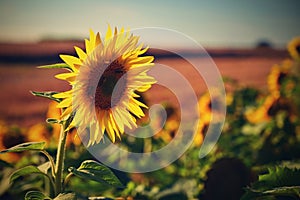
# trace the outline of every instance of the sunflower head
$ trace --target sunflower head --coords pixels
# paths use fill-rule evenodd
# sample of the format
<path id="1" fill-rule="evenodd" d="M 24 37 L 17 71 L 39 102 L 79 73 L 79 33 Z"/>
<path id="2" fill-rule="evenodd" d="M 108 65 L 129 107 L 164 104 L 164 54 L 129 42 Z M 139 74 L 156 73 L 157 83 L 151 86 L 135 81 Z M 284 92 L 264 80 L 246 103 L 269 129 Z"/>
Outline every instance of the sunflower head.
<path id="1" fill-rule="evenodd" d="M 148 107 L 136 99 L 140 96 L 136 92 L 145 92 L 156 82 L 154 78 L 148 75 L 147 72 L 153 65 L 154 56 L 142 56 L 149 48 L 143 48 L 143 44 L 138 44 L 139 37 L 133 35 L 123 29 L 119 32 L 115 27 L 114 33 L 109 26 L 105 37 L 102 41 L 99 33 L 95 34 L 91 31 L 89 40 L 85 40 L 86 50 L 75 47 L 78 57 L 63 55 L 60 56 L 69 66 L 71 70 L 67 73 L 56 75 L 57 78 L 68 81 L 72 86 L 71 90 L 57 94 L 53 97 L 63 99 L 57 106 L 65 111 L 61 115 L 61 119 L 73 118 L 68 128 L 77 127 L 79 135 L 89 129 L 89 138 L 88 145 L 100 142 L 105 131 L 113 143 L 117 138 L 120 139 L 126 128 L 132 129 L 136 127 L 136 119 L 145 116 L 141 107 Z"/>
<path id="2" fill-rule="evenodd" d="M 270 92 L 275 98 L 279 98 L 281 95 L 281 87 L 289 74 L 292 71 L 293 63 L 292 61 L 287 59 L 288 60 L 284 60 L 280 65 L 274 65 L 271 70 L 271 71 L 268 76 L 267 79 L 268 88 Z"/>
<path id="3" fill-rule="evenodd" d="M 295 37 L 297 38 L 292 39 L 288 44 L 287 48 L 291 57 L 294 59 L 299 61 L 300 59 L 300 37 Z"/>
<path id="4" fill-rule="evenodd" d="M 277 100 L 277 98 L 272 95 L 270 95 L 266 97 L 267 98 L 263 101 L 262 105 L 255 109 L 250 109 L 246 111 L 245 116 L 247 120 L 251 123 L 255 124 L 269 121 L 271 116 L 272 116 L 272 109 Z"/>
<path id="5" fill-rule="evenodd" d="M 194 140 L 193 139 L 193 144 L 197 147 L 199 147 L 203 142 L 205 136 L 207 132 L 209 126 L 209 122 L 204 120 L 203 122 L 201 119 L 201 117 L 198 123 L 197 129 Z"/>

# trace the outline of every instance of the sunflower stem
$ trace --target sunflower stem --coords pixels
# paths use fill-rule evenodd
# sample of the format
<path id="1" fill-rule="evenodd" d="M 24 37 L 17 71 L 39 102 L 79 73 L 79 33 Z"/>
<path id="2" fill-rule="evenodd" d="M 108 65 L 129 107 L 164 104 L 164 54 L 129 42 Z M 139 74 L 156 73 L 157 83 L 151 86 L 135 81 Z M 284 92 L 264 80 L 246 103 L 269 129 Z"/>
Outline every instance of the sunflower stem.
<path id="1" fill-rule="evenodd" d="M 63 192 L 62 190 L 63 186 L 62 188 L 63 179 L 62 178 L 64 166 L 65 153 L 66 147 L 66 143 L 67 133 L 68 133 L 65 129 L 64 125 L 62 125 L 60 135 L 58 146 L 56 161 L 55 172 L 55 187 L 56 197 L 59 193 Z"/>

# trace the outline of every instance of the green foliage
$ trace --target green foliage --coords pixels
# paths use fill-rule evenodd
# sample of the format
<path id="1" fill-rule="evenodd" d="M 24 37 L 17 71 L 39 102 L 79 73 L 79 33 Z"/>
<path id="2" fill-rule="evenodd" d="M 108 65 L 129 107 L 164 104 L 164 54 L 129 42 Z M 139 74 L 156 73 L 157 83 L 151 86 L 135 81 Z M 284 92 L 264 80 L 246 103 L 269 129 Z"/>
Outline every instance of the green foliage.
<path id="1" fill-rule="evenodd" d="M 52 200 L 76 200 L 77 199 L 75 193 L 62 193 L 60 194 L 56 197 Z"/>
<path id="2" fill-rule="evenodd" d="M 95 161 L 91 160 L 87 160 L 82 163 L 81 163 L 80 167 L 76 169 L 77 168 L 71 167 L 69 168 L 69 172 L 79 177 L 93 180 L 99 182 L 108 184 L 112 186 L 119 187 L 123 187 L 122 183 L 120 181 L 109 168 Z"/>
<path id="3" fill-rule="evenodd" d="M 38 191 L 30 191 L 28 192 L 27 192 L 24 199 L 27 200 L 51 200 L 51 198 Z"/>
<path id="4" fill-rule="evenodd" d="M 58 195 L 58 196 L 53 199 L 45 195 L 41 192 L 37 191 L 31 191 L 27 192 L 25 196 L 25 200 L 76 200 L 76 195 L 73 193 L 62 193 Z"/>
<path id="5" fill-rule="evenodd" d="M 258 181 L 254 183 L 251 187 L 247 188 L 247 191 L 241 200 L 259 199 L 263 197 L 264 198 L 269 197 L 267 198 L 285 197 L 289 197 L 292 199 L 300 199 L 300 169 L 292 169 L 284 167 L 275 167 L 267 169 L 269 170 L 267 174 L 260 175 Z"/>
<path id="6" fill-rule="evenodd" d="M 15 146 L 8 149 L 7 149 L 0 151 L 0 153 L 6 153 L 19 152 L 31 150 L 38 151 L 40 151 L 44 149 L 46 143 L 44 142 L 29 142 L 27 143 L 23 143 Z"/>
<path id="7" fill-rule="evenodd" d="M 47 175 L 38 168 L 39 167 L 33 166 L 27 166 L 25 167 L 24 167 L 20 169 L 19 169 L 14 172 L 13 173 L 10 178 L 10 182 L 12 182 L 19 178 L 19 177 L 32 174 L 35 173 L 40 174 L 45 176 Z"/>

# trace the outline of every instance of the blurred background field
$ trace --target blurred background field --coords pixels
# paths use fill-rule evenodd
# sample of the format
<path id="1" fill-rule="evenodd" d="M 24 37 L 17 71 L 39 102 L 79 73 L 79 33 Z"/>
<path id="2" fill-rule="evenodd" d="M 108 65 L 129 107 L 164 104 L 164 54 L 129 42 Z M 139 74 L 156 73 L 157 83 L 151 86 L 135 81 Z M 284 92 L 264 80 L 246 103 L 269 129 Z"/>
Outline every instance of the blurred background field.
<path id="1" fill-rule="evenodd" d="M 49 101 L 41 98 L 37 98 L 31 95 L 29 91 L 46 91 L 50 90 L 59 91 L 64 91 L 70 87 L 64 82 L 56 79 L 54 75 L 62 71 L 58 70 L 37 69 L 37 66 L 58 62 L 62 62 L 58 55 L 61 54 L 75 54 L 73 46 L 84 47 L 83 43 L 71 41 L 56 41 L 48 42 L 17 44 L 0 44 L 0 75 L 1 89 L 0 100 L 1 104 L 0 109 L 0 119 L 8 122 L 11 124 L 16 124 L 27 127 L 43 120 L 46 112 Z M 272 66 L 287 56 L 286 50 L 281 50 L 269 48 L 255 48 L 251 49 L 206 49 L 212 57 L 222 76 L 231 78 L 243 85 L 257 87 L 263 89 L 267 88 L 266 78 Z M 196 92 L 198 96 L 206 90 L 206 86 L 201 77 L 194 77 L 193 69 L 187 66 L 188 64 L 181 59 L 167 55 L 159 55 L 160 52 L 151 51 L 156 55 L 156 61 L 179 70 L 191 81 L 192 85 L 196 85 Z M 162 102 L 170 97 L 171 94 L 165 91 L 160 94 L 160 90 L 154 89 L 158 86 L 154 86 L 154 88 L 150 91 L 151 95 L 146 96 L 150 102 Z M 191 50 L 186 53 L 196 53 Z M 171 78 L 166 75 L 165 78 Z"/>

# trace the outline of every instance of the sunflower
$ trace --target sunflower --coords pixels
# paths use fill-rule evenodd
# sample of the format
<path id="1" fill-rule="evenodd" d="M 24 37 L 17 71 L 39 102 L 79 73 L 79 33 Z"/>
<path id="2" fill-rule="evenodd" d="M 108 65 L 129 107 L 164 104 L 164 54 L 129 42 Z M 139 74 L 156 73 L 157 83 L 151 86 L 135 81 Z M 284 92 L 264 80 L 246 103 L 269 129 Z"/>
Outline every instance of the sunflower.
<path id="1" fill-rule="evenodd" d="M 270 120 L 271 113 L 270 112 L 275 103 L 276 103 L 277 99 L 275 96 L 271 95 L 270 95 L 268 96 L 267 96 L 262 105 L 256 109 L 251 109 L 246 111 L 245 116 L 248 121 L 255 124 L 257 123 L 266 122 Z"/>
<path id="2" fill-rule="evenodd" d="M 213 88 L 211 93 L 207 92 L 202 95 L 199 99 L 198 104 L 198 108 L 200 116 L 199 120 L 198 121 L 197 132 L 193 141 L 195 146 L 199 146 L 202 144 L 204 137 L 206 134 L 210 123 L 215 123 L 212 121 L 212 115 L 214 114 L 216 118 L 215 118 L 217 121 L 222 114 L 218 112 L 220 111 L 219 110 L 223 104 L 220 98 L 221 98 L 221 94 L 219 90 L 215 88 Z M 226 104 L 230 104 L 232 101 L 232 99 L 229 95 L 228 98 L 226 96 Z M 212 110 L 212 106 L 213 104 L 216 106 L 215 111 Z"/>
<path id="3" fill-rule="evenodd" d="M 165 143 L 169 143 L 176 135 L 179 130 L 179 125 L 180 121 L 174 117 L 168 119 L 167 120 L 164 125 L 162 130 L 161 130 L 157 133 L 154 136 L 155 139 L 159 139 L 158 138 L 162 139 Z M 155 131 L 155 128 L 154 129 Z"/>
<path id="4" fill-rule="evenodd" d="M 200 120 L 204 123 L 209 123 L 211 120 L 211 100 L 210 96 L 208 92 L 207 92 L 201 96 L 198 102 L 198 107 L 200 116 Z"/>
<path id="5" fill-rule="evenodd" d="M 200 120 L 201 120 L 205 123 L 210 123 L 212 116 L 212 114 L 214 114 L 216 118 L 214 119 L 218 120 L 222 115 L 222 107 L 225 106 L 222 100 L 222 93 L 216 88 L 214 88 L 210 91 L 212 92 L 207 92 L 203 94 L 200 98 L 198 102 L 198 108 L 200 116 Z M 232 103 L 232 97 L 230 96 L 226 96 L 226 105 L 228 105 Z M 214 109 L 211 107 L 214 106 Z"/>
<path id="6" fill-rule="evenodd" d="M 293 64 L 292 61 L 287 59 L 288 60 L 284 60 L 281 65 L 274 65 L 271 70 L 270 74 L 268 76 L 267 80 L 268 88 L 270 92 L 275 98 L 279 98 L 280 96 L 280 88 L 283 81 L 290 71 L 290 68 L 291 70 Z"/>
<path id="7" fill-rule="evenodd" d="M 295 37 L 297 38 L 292 39 L 288 44 L 287 48 L 289 52 L 291 57 L 296 60 L 300 60 L 300 37 Z"/>
<path id="8" fill-rule="evenodd" d="M 154 78 L 147 75 L 147 72 L 153 65 L 154 56 L 141 56 L 146 52 L 148 48 L 143 48 L 143 44 L 138 44 L 139 37 L 130 34 L 122 28 L 119 33 L 116 27 L 113 33 L 109 25 L 104 40 L 102 41 L 99 33 L 96 34 L 90 30 L 90 39 L 85 39 L 86 52 L 76 46 L 75 49 L 79 58 L 67 55 L 60 55 L 61 59 L 70 67 L 70 72 L 57 75 L 56 78 L 68 81 L 72 86 L 71 90 L 57 94 L 53 97 L 64 99 L 58 104 L 58 108 L 62 108 L 64 111 L 61 116 L 62 119 L 74 118 L 68 128 L 77 127 L 77 134 L 84 134 L 85 130 L 89 130 L 89 137 L 88 146 L 100 142 L 105 131 L 112 142 L 116 142 L 116 138 L 120 139 L 126 128 L 132 129 L 136 127 L 136 119 L 145 116 L 141 108 L 147 106 L 135 99 L 140 96 L 135 92 L 145 92 L 156 82 Z"/>
<path id="9" fill-rule="evenodd" d="M 200 120 L 199 120 L 197 128 L 197 132 L 194 139 L 193 144 L 197 147 L 198 147 L 203 143 L 204 137 L 205 136 L 209 126 L 209 122 L 202 121 L 200 117 Z"/>

